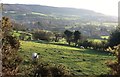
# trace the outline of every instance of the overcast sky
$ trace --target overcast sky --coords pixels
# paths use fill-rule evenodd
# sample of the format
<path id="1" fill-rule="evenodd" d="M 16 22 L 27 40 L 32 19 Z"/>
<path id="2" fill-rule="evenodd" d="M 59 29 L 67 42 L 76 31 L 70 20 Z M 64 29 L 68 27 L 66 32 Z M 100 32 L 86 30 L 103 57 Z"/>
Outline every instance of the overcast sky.
<path id="1" fill-rule="evenodd" d="M 118 16 L 118 3 L 120 0 L 0 0 L 1 3 L 5 3 L 16 4 L 34 4 L 45 5 L 49 6 L 62 7 L 67 7 L 78 8 L 87 9 L 102 13 L 108 15 Z"/>

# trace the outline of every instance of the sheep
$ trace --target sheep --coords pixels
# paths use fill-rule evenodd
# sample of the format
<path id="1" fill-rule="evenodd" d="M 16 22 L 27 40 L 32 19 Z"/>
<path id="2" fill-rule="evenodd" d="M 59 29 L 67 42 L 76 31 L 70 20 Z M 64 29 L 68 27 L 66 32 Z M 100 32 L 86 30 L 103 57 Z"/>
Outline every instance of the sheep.
<path id="1" fill-rule="evenodd" d="M 84 49 L 84 46 L 80 46 L 81 49 Z"/>
<path id="2" fill-rule="evenodd" d="M 38 53 L 32 53 L 32 60 L 35 61 L 39 58 L 39 57 Z"/>

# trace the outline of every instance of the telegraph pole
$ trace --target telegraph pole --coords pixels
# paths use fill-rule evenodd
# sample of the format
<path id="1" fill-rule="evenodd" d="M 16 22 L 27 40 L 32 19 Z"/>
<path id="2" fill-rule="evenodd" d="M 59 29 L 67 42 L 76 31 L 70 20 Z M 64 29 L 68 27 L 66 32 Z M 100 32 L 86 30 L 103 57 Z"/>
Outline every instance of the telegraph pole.
<path id="1" fill-rule="evenodd" d="M 0 76 L 2 76 L 2 32 L 1 28 L 2 24 L 1 21 L 2 23 L 2 17 L 3 5 L 4 4 L 0 3 L 0 22 L 1 20 L 0 25 Z"/>

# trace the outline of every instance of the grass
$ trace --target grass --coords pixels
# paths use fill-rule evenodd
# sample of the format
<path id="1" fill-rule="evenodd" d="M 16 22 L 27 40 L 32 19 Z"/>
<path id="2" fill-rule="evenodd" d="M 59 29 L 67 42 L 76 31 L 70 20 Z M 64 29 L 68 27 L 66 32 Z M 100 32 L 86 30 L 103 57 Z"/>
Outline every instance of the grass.
<path id="1" fill-rule="evenodd" d="M 99 39 L 88 39 L 88 41 L 91 41 L 95 43 L 101 43 L 102 41 L 107 42 L 107 40 Z"/>
<path id="2" fill-rule="evenodd" d="M 32 12 L 32 14 L 44 16 L 46 16 L 48 15 L 40 13 L 34 12 Z"/>
<path id="3" fill-rule="evenodd" d="M 32 38 L 32 34 L 27 32 L 21 31 L 13 31 L 13 36 L 18 38 L 18 40 L 20 36 L 23 36 L 25 40 L 29 38 L 29 37 Z M 23 35 L 24 33 L 24 37 Z"/>
<path id="4" fill-rule="evenodd" d="M 106 38 L 104 39 L 109 39 L 109 36 L 101 36 L 102 39 Z"/>
<path id="5" fill-rule="evenodd" d="M 15 32 L 14 31 L 13 36 L 18 37 L 22 34 Z"/>
<path id="6" fill-rule="evenodd" d="M 97 51 L 93 50 L 85 49 L 81 49 L 73 47 L 63 46 L 51 44 L 40 43 L 24 41 L 21 41 L 21 47 L 19 51 L 20 51 L 20 55 L 24 58 L 25 61 L 29 61 L 31 57 L 31 54 L 34 52 L 40 53 L 40 59 L 41 57 L 40 61 L 47 62 L 55 64 L 62 64 L 69 68 L 71 72 L 72 72 L 76 75 L 95 75 L 106 74 L 108 73 L 110 69 L 106 66 L 105 62 L 109 60 L 114 60 L 115 58 L 115 57 L 110 55 L 106 52 Z"/>

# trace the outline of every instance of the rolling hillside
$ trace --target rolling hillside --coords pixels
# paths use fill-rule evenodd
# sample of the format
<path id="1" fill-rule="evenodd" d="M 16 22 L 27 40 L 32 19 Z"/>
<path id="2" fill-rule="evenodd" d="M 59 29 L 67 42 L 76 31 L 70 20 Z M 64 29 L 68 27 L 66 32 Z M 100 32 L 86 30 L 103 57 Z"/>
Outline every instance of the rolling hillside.
<path id="1" fill-rule="evenodd" d="M 8 12 L 8 14 L 11 13 L 16 13 L 17 16 L 17 13 L 23 13 L 27 14 L 31 13 L 32 15 L 32 12 L 36 12 L 34 13 L 41 15 L 39 14 L 47 15 L 52 17 L 56 16 L 57 17 L 78 17 L 78 19 L 82 20 L 83 18 L 85 22 L 87 19 L 88 21 L 88 19 L 92 21 L 115 21 L 118 19 L 115 17 L 111 16 L 107 16 L 103 14 L 95 12 L 90 10 L 82 9 L 68 8 L 53 7 L 49 6 L 35 5 L 31 5 L 17 4 L 4 4 L 4 12 Z"/>
<path id="2" fill-rule="evenodd" d="M 19 28 L 27 29 L 27 30 L 40 29 L 52 31 L 57 31 L 62 32 L 68 29 L 72 31 L 77 30 L 81 31 L 83 34 L 87 36 L 100 35 L 100 36 L 103 35 L 109 36 L 110 31 L 114 29 L 116 29 L 115 28 L 117 24 L 117 17 L 111 16 L 107 16 L 103 14 L 99 13 L 89 10 L 83 9 L 67 8 L 53 7 L 49 6 L 35 5 L 16 4 L 4 4 L 3 11 L 3 16 L 11 17 L 9 18 L 13 21 L 11 22 L 17 23 L 17 26 L 20 25 Z M 96 33 L 97 34 L 92 34 L 92 33 Z"/>
<path id="3" fill-rule="evenodd" d="M 24 61 L 22 67 L 24 67 L 24 69 L 28 68 L 29 67 L 32 53 L 35 52 L 40 53 L 40 62 L 50 63 L 55 64 L 62 64 L 66 66 L 68 68 L 69 68 L 72 73 L 74 73 L 74 75 L 96 75 L 107 74 L 110 70 L 106 65 L 105 63 L 110 60 L 114 60 L 115 58 L 114 56 L 110 55 L 106 52 L 92 50 L 86 49 L 74 48 L 76 47 L 63 46 L 52 44 L 41 43 L 33 42 L 21 41 L 20 55 L 23 57 L 24 57 Z"/>

